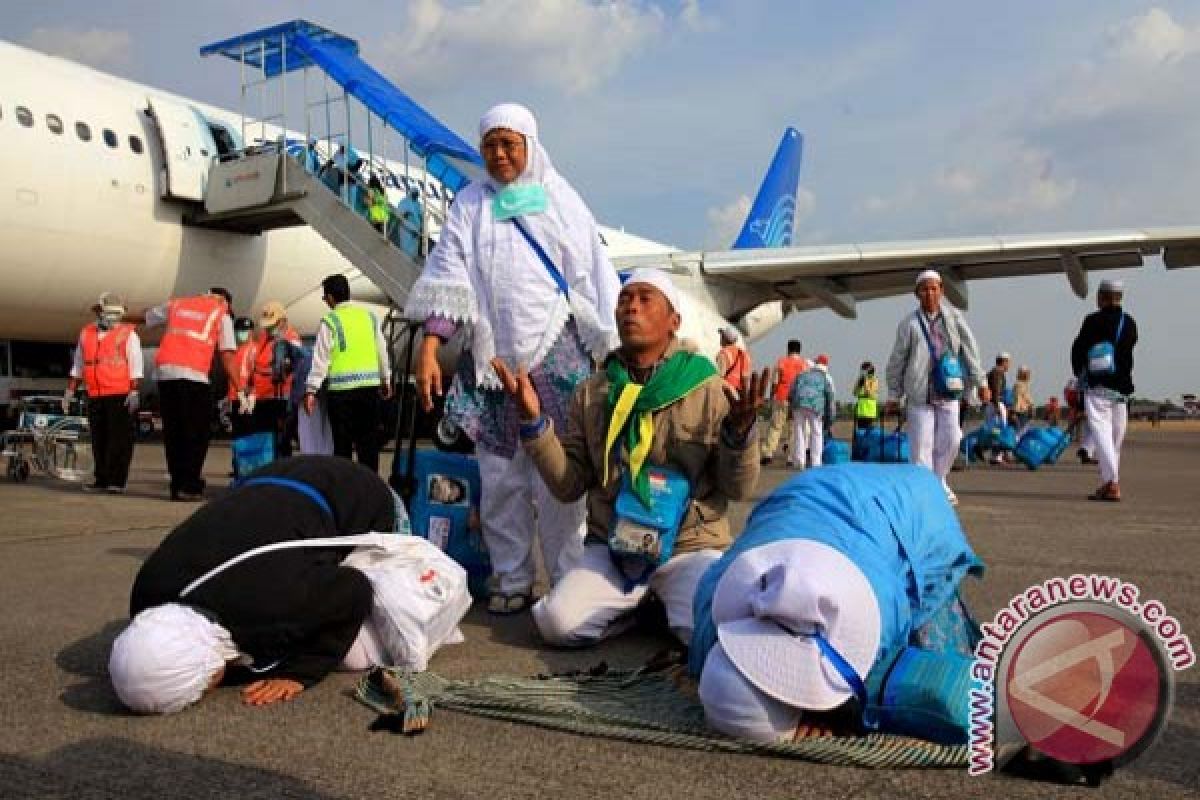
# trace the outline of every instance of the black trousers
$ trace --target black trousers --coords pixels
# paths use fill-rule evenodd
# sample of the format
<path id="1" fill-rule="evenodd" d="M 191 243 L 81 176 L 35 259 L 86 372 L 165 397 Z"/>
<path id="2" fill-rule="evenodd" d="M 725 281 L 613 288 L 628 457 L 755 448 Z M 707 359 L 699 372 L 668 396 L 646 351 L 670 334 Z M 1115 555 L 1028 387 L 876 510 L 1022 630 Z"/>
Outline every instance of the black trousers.
<path id="1" fill-rule="evenodd" d="M 286 430 L 288 401 L 284 398 L 257 399 L 252 417 L 252 426 L 253 432 L 268 432 L 274 434 L 274 448 L 276 458 L 285 458 L 291 456 L 291 440 Z"/>
<path id="2" fill-rule="evenodd" d="M 213 406 L 210 384 L 183 379 L 159 381 L 160 408 L 163 427 L 164 446 L 172 493 L 179 492 L 198 494 L 203 492 L 205 485 L 202 473 L 210 441 Z"/>
<path id="3" fill-rule="evenodd" d="M 356 452 L 358 463 L 375 471 L 378 467 L 380 446 L 381 400 L 379 387 L 364 387 L 352 389 L 328 392 L 328 409 L 334 445 L 334 455 L 351 459 Z"/>
<path id="4" fill-rule="evenodd" d="M 92 443 L 92 448 L 95 465 L 95 482 L 98 487 L 109 487 L 124 488 L 127 482 L 134 446 L 134 436 L 133 419 L 126 405 L 126 395 L 113 395 L 89 398 L 87 413 Z"/>

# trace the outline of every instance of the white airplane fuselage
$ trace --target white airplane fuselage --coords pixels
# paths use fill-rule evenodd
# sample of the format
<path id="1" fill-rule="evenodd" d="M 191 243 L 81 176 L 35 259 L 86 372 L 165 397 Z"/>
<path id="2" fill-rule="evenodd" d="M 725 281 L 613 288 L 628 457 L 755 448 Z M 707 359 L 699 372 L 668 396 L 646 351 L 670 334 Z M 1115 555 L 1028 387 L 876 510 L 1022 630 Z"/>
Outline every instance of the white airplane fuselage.
<path id="1" fill-rule="evenodd" d="M 293 324 L 303 333 L 312 333 L 325 310 L 318 286 L 323 276 L 352 269 L 348 261 L 308 227 L 285 228 L 254 236 L 185 226 L 186 203 L 163 197 L 165 149 L 157 122 L 146 110 L 155 102 L 189 105 L 210 123 L 235 133 L 242 126 L 239 115 L 4 42 L 0 44 L 0 193 L 0 339 L 70 342 L 90 317 L 88 310 L 102 291 L 121 292 L 129 309 L 141 309 L 218 284 L 231 290 L 237 311 L 247 314 L 273 298 L 286 303 Z M 715 350 L 717 328 L 725 322 L 699 276 L 682 276 L 681 286 L 689 292 L 689 332 L 699 333 L 705 351 Z M 616 230 L 601 228 L 611 256 L 669 252 L 675 249 Z M 350 272 L 355 296 L 383 303 L 383 295 L 356 271 Z M 142 143 L 137 153 L 132 136 Z M 87 141 L 79 134 L 86 125 Z"/>

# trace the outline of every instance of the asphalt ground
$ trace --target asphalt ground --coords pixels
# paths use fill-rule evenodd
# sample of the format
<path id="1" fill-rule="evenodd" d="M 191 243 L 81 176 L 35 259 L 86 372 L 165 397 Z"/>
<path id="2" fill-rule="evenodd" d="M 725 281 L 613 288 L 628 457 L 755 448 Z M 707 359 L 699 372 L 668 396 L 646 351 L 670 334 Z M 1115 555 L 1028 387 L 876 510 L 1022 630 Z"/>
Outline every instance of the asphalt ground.
<path id="1" fill-rule="evenodd" d="M 346 696 L 355 676 L 338 673 L 289 704 L 259 709 L 242 707 L 234 690 L 223 689 L 186 713 L 160 718 L 132 716 L 121 709 L 105 678 L 108 649 L 125 618 L 129 588 L 141 561 L 192 506 L 167 502 L 161 445 L 138 446 L 129 496 L 95 496 L 37 475 L 27 484 L 0 483 L 0 797 L 172 797 L 270 798 L 519 797 L 583 798 L 596 796 L 721 798 L 764 797 L 1137 797 L 1196 797 L 1200 791 L 1200 668 L 1178 674 L 1176 705 L 1167 732 L 1153 749 L 1096 790 L 1064 788 L 1005 776 L 974 778 L 959 770 L 871 771 L 752 756 L 717 755 L 584 737 L 436 711 L 429 731 L 415 738 L 368 732 L 374 714 Z M 966 594 L 978 616 L 986 620 L 1023 588 L 1053 576 L 1096 572 L 1136 582 L 1145 597 L 1158 597 L 1200 645 L 1200 432 L 1168 425 L 1132 432 L 1126 442 L 1121 505 L 1088 502 L 1083 498 L 1099 483 L 1094 468 L 1069 462 L 1033 473 L 1018 467 L 974 468 L 951 477 L 961 499 L 960 515 L 974 545 L 989 567 L 985 580 L 967 585 Z M 540 646 L 528 616 L 492 620 L 476 606 L 463 627 L 468 643 L 441 650 L 430 667 L 448 676 L 520 675 L 587 667 L 603 661 L 615 667 L 635 666 L 670 643 L 663 634 L 638 630 L 589 651 L 553 651 Z M 216 445 L 207 463 L 211 484 L 222 483 L 229 450 Z M 788 476 L 783 469 L 768 469 L 761 480 L 760 496 Z M 741 504 L 736 511 L 739 525 L 751 504 Z"/>

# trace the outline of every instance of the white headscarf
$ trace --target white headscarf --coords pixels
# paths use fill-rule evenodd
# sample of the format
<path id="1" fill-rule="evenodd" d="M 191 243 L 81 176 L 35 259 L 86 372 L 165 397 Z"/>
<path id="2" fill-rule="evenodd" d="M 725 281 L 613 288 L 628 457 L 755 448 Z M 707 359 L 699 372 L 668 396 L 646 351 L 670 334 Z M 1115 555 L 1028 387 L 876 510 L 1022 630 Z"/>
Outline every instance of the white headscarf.
<path id="1" fill-rule="evenodd" d="M 109 673 L 118 697 L 131 710 L 142 713 L 176 713 L 201 699 L 217 672 L 228 662 L 238 657 L 239 653 L 228 631 L 187 606 L 170 603 L 147 609 L 135 616 L 128 627 L 114 641 L 109 663 Z"/>
<path id="2" fill-rule="evenodd" d="M 491 196 L 501 185 L 488 175 L 465 188 L 456 197 L 445 226 L 405 304 L 405 316 L 420 322 L 435 314 L 469 326 L 477 383 L 489 388 L 501 387 L 490 362 L 495 355 L 531 368 L 542 361 L 572 314 L 587 350 L 600 359 L 617 346 L 615 311 L 619 280 L 600 243 L 596 221 L 580 197 L 555 168 L 539 140 L 537 121 L 527 107 L 507 102 L 489 109 L 479 121 L 480 138 L 500 127 L 525 136 L 527 160 L 515 183 L 541 183 L 547 196 L 547 212 L 522 217 L 526 229 L 540 244 L 570 284 L 570 299 L 540 291 L 523 296 L 515 330 L 494 328 L 498 297 L 511 299 L 529 287 L 520 283 L 522 271 L 511 267 L 518 261 L 541 272 L 545 269 L 511 224 L 494 222 L 490 210 Z"/>

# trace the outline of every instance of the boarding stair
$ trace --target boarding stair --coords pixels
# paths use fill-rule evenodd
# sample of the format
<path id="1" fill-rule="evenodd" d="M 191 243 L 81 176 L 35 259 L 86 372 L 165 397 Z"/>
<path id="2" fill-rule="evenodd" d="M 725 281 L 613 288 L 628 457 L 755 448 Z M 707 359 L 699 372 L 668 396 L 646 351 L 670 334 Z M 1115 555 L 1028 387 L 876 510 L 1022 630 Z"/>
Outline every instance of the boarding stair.
<path id="1" fill-rule="evenodd" d="M 202 202 L 190 202 L 183 216 L 187 225 L 251 235 L 289 226 L 309 225 L 402 309 L 423 263 L 429 240 L 444 223 L 449 197 L 482 172 L 478 152 L 358 57 L 358 42 L 304 20 L 296 20 L 203 46 L 201 55 L 220 55 L 238 62 L 241 68 L 242 126 L 240 148 L 213 159 L 205 177 Z M 382 178 L 384 185 L 398 190 L 401 172 L 405 196 L 412 186 L 422 186 L 420 232 L 404 237 L 404 221 L 393 216 L 389 228 L 381 232 L 368 221 L 365 201 L 367 176 Z M 327 170 L 336 160 L 334 149 L 345 158 L 337 169 L 339 180 L 331 184 Z M 257 98 L 260 112 L 248 120 L 245 105 Z M 295 83 L 303 78 L 302 102 L 296 103 Z M 314 71 L 323 90 L 313 94 L 311 76 Z M 400 156 L 387 152 L 388 142 L 399 143 Z M 258 126 L 260 135 L 252 142 L 246 130 Z M 421 178 L 410 183 L 409 164 Z M 350 166 L 362 156 L 363 169 Z M 359 137 L 351 141 L 352 126 Z"/>

